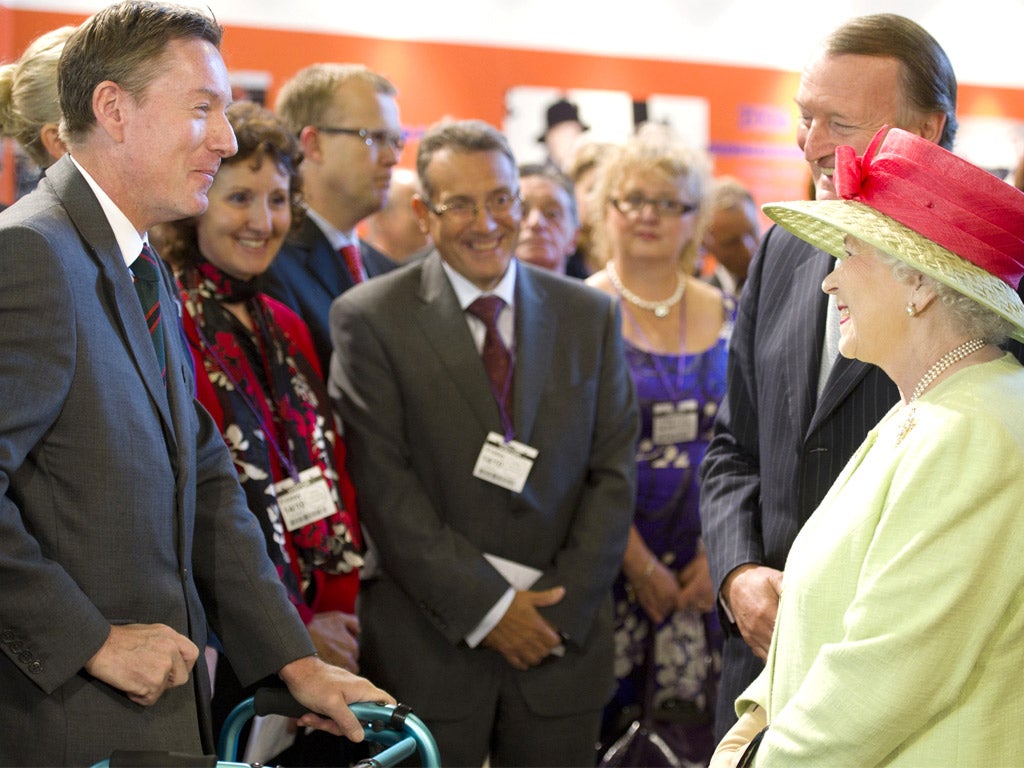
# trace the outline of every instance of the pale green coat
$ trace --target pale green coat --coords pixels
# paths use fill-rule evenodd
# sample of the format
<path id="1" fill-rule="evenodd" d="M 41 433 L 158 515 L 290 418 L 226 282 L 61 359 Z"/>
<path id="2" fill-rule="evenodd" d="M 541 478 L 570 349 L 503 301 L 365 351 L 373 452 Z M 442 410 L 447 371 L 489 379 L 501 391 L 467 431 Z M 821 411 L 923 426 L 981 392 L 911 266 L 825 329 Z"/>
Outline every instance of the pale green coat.
<path id="1" fill-rule="evenodd" d="M 916 403 L 913 426 L 898 445 L 896 441 L 910 409 L 897 405 L 870 433 L 795 542 L 788 559 L 776 629 L 765 670 L 736 703 L 741 714 L 753 700 L 767 709 L 770 726 L 757 757 L 756 766 L 914 766 L 1024 766 L 1024 371 L 1010 355 L 999 360 L 962 369 L 933 387 Z"/>

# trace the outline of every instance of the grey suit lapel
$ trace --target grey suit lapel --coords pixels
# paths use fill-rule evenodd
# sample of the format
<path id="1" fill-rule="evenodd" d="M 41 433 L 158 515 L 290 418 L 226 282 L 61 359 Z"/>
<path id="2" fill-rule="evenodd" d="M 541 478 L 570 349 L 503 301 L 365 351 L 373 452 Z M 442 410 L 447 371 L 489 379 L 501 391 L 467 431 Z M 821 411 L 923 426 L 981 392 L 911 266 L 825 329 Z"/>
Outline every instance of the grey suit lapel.
<path id="1" fill-rule="evenodd" d="M 466 403 L 485 429 L 501 431 L 500 414 L 479 354 L 475 347 L 462 310 L 452 287 L 443 269 L 439 253 L 434 251 L 423 262 L 418 296 L 420 303 L 416 308 L 416 325 L 439 358 L 449 371 L 451 379 L 460 390 Z"/>
<path id="2" fill-rule="evenodd" d="M 547 303 L 547 294 L 530 273 L 530 269 L 519 263 L 516 281 L 515 332 L 514 418 L 517 440 L 529 443 L 544 388 L 552 371 L 552 357 L 557 323 Z"/>
<path id="3" fill-rule="evenodd" d="M 110 309 L 110 314 L 132 357 L 150 397 L 160 414 L 168 440 L 173 446 L 173 431 L 171 415 L 163 380 L 153 348 L 146 321 L 128 270 L 102 208 L 88 184 L 69 159 L 65 158 L 47 170 L 46 177 L 67 211 L 89 254 L 101 267 L 103 295 Z M 181 343 L 168 332 L 174 328 L 173 304 L 162 290 L 161 303 L 171 314 L 164 317 L 165 348 Z"/>

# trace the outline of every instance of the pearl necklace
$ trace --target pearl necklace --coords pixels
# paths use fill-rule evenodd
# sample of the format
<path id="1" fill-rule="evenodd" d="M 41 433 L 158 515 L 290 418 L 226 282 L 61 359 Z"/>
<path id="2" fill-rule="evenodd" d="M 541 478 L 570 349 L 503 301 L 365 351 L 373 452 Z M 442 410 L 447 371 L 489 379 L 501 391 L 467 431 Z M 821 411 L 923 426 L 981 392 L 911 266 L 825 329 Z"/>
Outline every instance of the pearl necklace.
<path id="1" fill-rule="evenodd" d="M 983 339 L 975 338 L 964 343 L 946 353 L 931 367 L 919 381 L 905 407 L 910 408 L 897 434 L 896 444 L 898 445 L 911 430 L 915 424 L 916 401 L 935 380 L 941 374 L 951 366 L 983 348 L 987 344 Z"/>
<path id="2" fill-rule="evenodd" d="M 644 300 L 626 287 L 621 280 L 612 262 L 608 262 L 605 269 L 609 279 L 618 294 L 637 307 L 653 312 L 657 318 L 665 318 L 673 306 L 680 302 L 684 294 L 686 286 L 686 278 L 677 272 L 677 285 L 672 295 L 663 300 L 658 301 Z"/>

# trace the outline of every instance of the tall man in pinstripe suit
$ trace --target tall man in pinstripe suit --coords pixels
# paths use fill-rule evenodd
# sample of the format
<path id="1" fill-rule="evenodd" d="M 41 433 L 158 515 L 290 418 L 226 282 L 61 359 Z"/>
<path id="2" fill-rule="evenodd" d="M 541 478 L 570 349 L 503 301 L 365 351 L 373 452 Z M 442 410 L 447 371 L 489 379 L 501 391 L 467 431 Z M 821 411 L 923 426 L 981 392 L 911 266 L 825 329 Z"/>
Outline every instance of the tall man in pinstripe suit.
<path id="1" fill-rule="evenodd" d="M 787 554 L 797 534 L 868 431 L 899 398 L 895 386 L 877 367 L 839 357 L 829 340 L 838 334 L 838 312 L 821 289 L 821 281 L 832 268 L 832 258 L 775 226 L 763 239 L 745 286 L 730 349 L 727 396 L 721 408 L 715 434 L 701 469 L 703 534 L 726 633 L 716 732 L 720 738 L 736 720 L 732 703 L 760 671 L 770 643 Z M 956 81 L 950 64 L 940 45 L 916 23 L 891 13 L 854 18 L 832 33 L 804 71 L 796 98 L 801 115 L 797 139 L 809 165 L 817 199 L 836 198 L 832 177 L 835 147 L 849 144 L 861 155 L 875 132 L 885 124 L 902 127 L 950 149 L 956 128 Z M 827 331 L 829 315 L 836 335 Z"/>

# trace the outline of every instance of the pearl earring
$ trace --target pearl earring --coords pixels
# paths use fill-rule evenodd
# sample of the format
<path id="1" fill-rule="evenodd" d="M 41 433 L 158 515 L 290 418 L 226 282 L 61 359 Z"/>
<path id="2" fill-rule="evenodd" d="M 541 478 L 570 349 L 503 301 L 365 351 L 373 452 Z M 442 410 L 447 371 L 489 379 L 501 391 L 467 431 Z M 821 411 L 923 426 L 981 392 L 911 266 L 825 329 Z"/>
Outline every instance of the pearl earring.
<path id="1" fill-rule="evenodd" d="M 906 306 L 906 314 L 910 317 L 914 317 L 917 315 L 917 311 L 916 304 L 910 301 Z"/>

